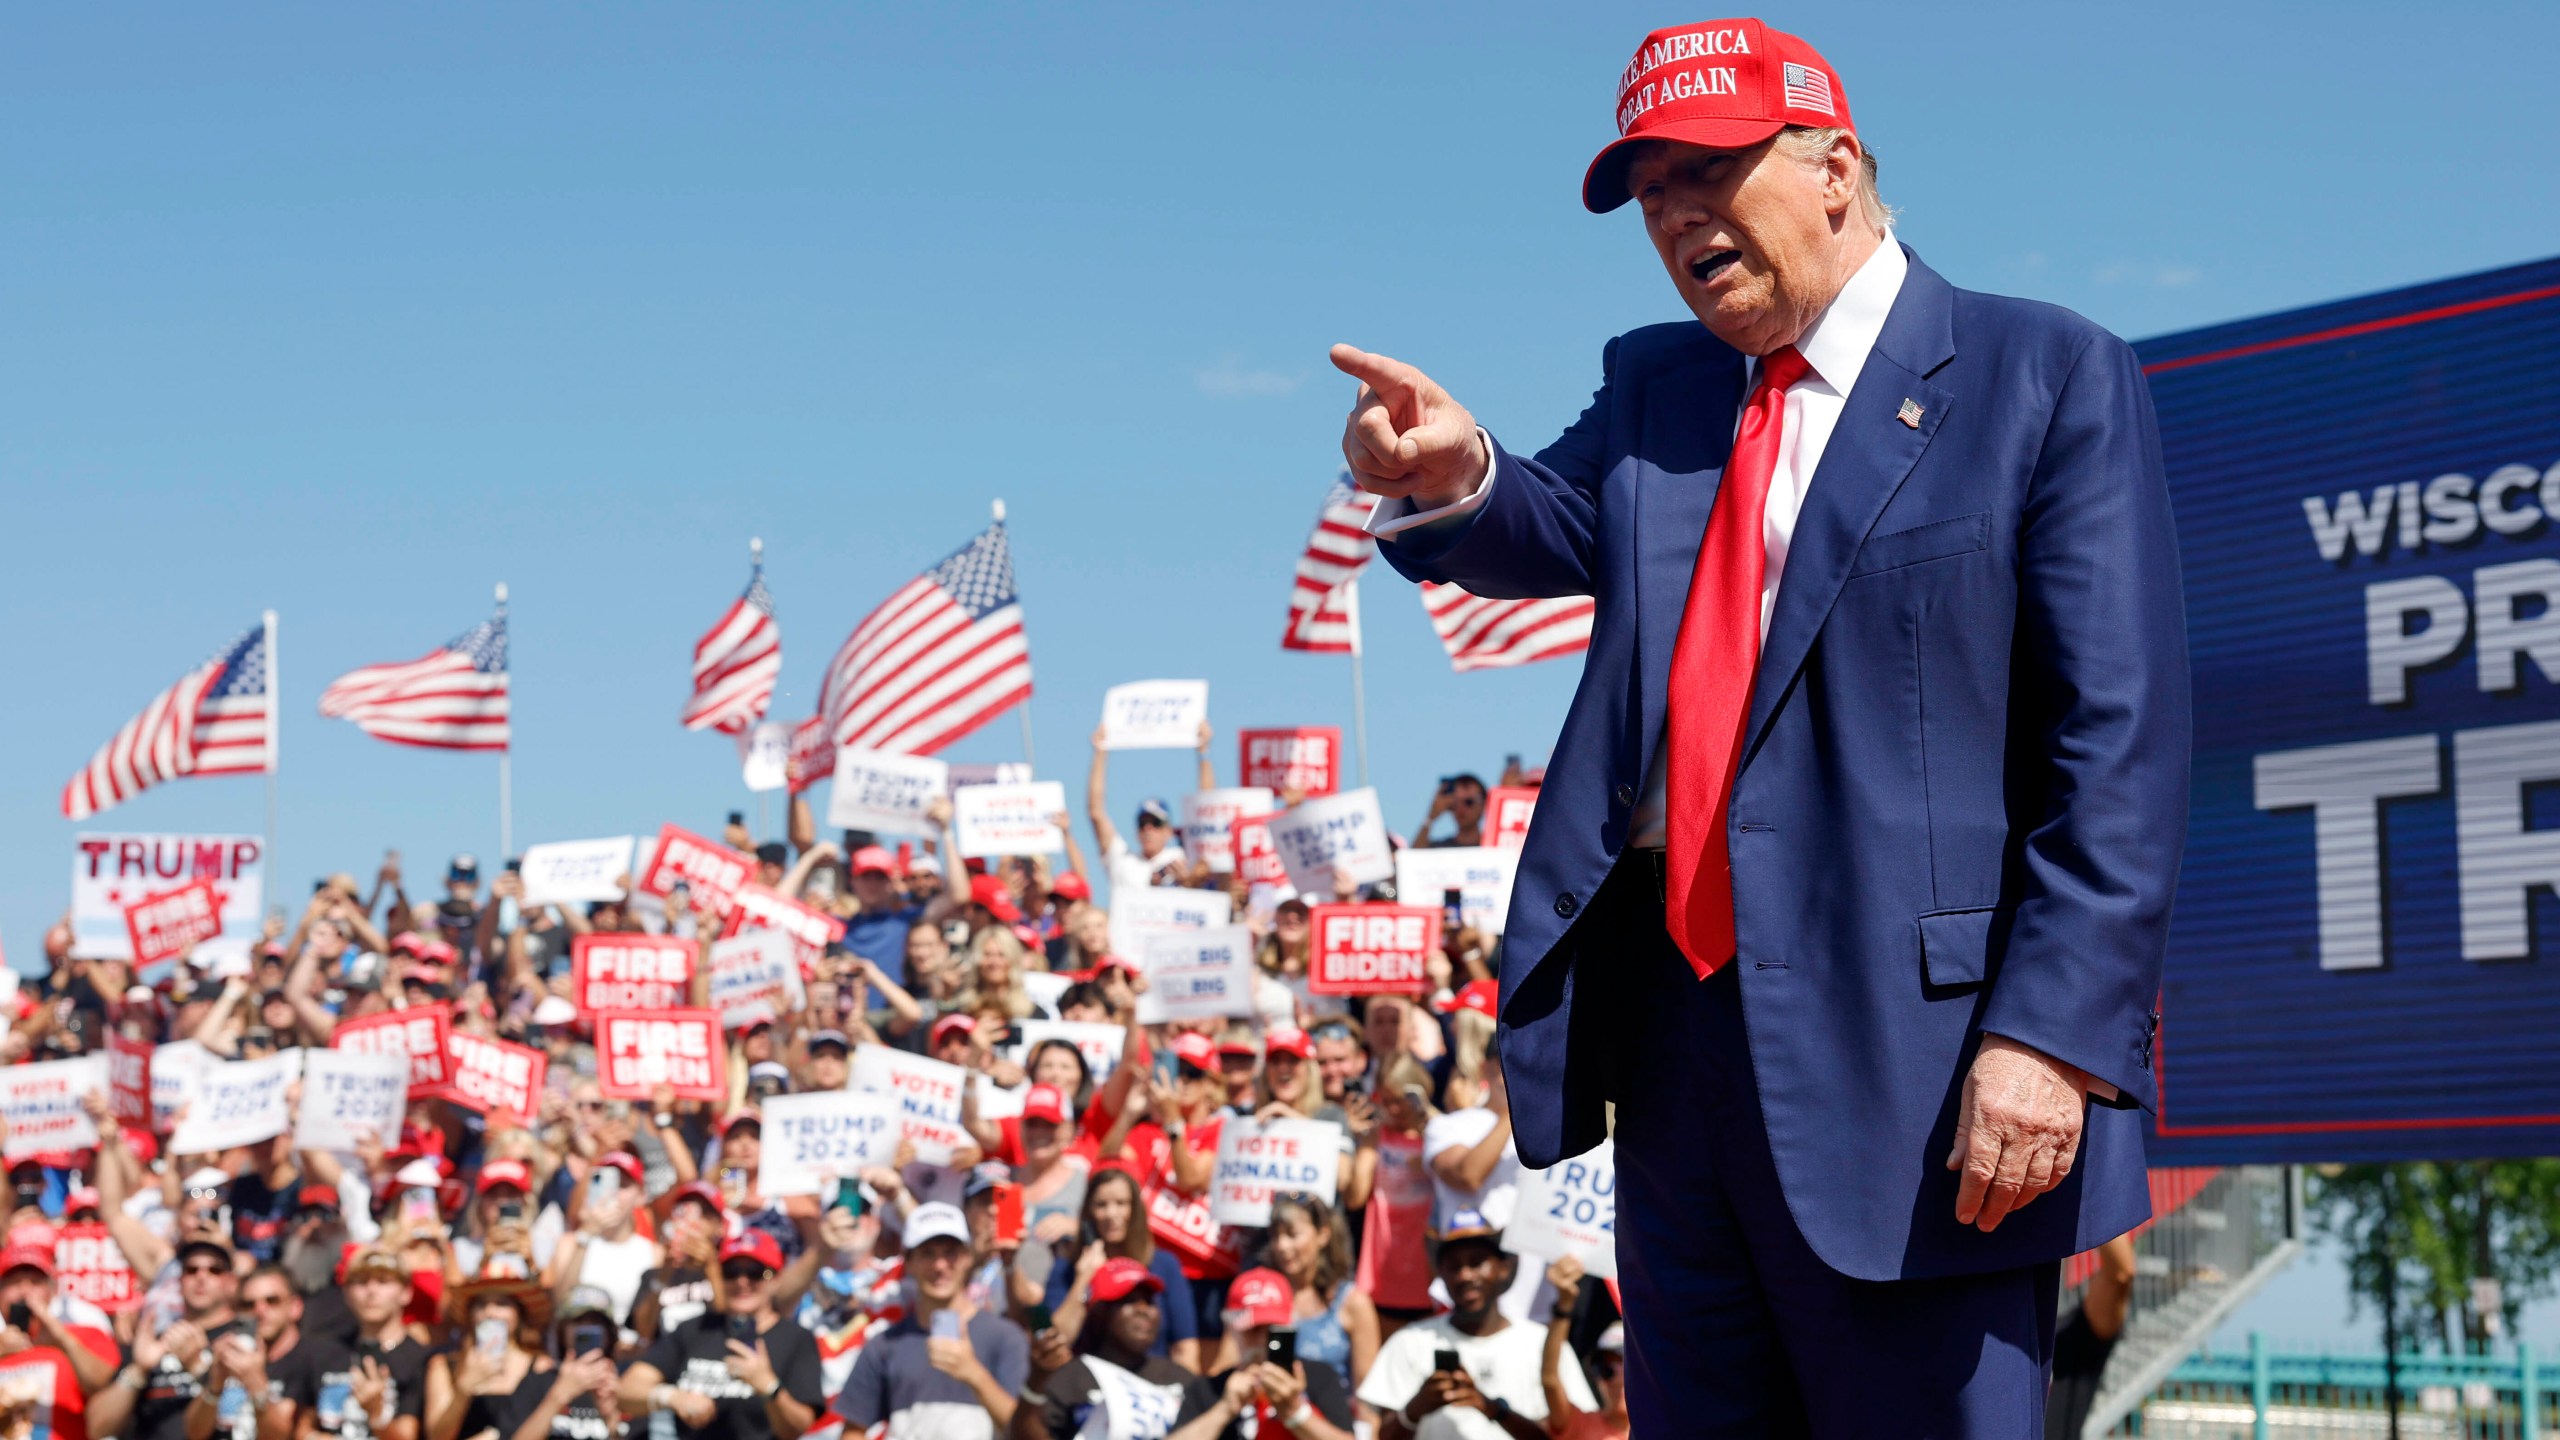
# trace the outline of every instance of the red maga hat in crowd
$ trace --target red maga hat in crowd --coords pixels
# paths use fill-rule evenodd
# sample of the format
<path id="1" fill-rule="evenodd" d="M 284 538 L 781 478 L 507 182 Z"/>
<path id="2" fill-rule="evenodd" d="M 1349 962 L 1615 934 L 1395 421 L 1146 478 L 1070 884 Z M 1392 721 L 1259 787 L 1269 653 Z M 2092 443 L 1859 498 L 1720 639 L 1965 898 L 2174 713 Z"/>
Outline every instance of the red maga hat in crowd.
<path id="1" fill-rule="evenodd" d="M 1180 1061 L 1199 1069 L 1208 1070 L 1216 1068 L 1217 1050 L 1205 1035 L 1186 1031 L 1175 1036 L 1171 1043 L 1171 1049 Z"/>
<path id="2" fill-rule="evenodd" d="M 718 1261 L 724 1264 L 733 1259 L 745 1258 L 760 1263 L 768 1269 L 778 1271 L 783 1267 L 783 1258 L 777 1241 L 764 1231 L 749 1229 L 724 1241 L 718 1250 Z"/>
<path id="3" fill-rule="evenodd" d="M 1625 176 L 1632 146 L 1642 140 L 1668 140 L 1724 149 L 1755 145 L 1789 126 L 1854 128 L 1842 83 L 1830 64 L 1805 41 L 1748 18 L 1715 20 L 1655 30 L 1638 48 L 1618 81 L 1615 118 L 1620 137 L 1601 150 L 1587 172 L 1582 193 L 1587 210 L 1608 213 L 1628 201 Z"/>
<path id="4" fill-rule="evenodd" d="M 1031 1086 L 1025 1097 L 1021 1118 L 1025 1120 L 1040 1120 L 1063 1125 L 1068 1118 L 1065 1097 L 1057 1087 L 1044 1084 Z"/>
<path id="5" fill-rule="evenodd" d="M 1498 982 L 1489 978 L 1470 982 L 1456 991 L 1453 1008 L 1463 1010 L 1472 1010 L 1489 1018 L 1498 1018 Z"/>
<path id="6" fill-rule="evenodd" d="M 1266 1059 L 1269 1055 L 1286 1054 L 1304 1060 L 1312 1057 L 1311 1039 L 1305 1031 L 1294 1027 L 1278 1026 L 1267 1030 L 1264 1043 Z"/>
<path id="7" fill-rule="evenodd" d="M 1294 1291 L 1286 1277 L 1274 1269 L 1256 1268 L 1238 1275 L 1230 1285 L 1224 1316 L 1229 1328 L 1284 1326 L 1294 1321 Z"/>
<path id="8" fill-rule="evenodd" d="M 1071 870 L 1056 876 L 1050 883 L 1049 892 L 1053 897 L 1075 901 L 1090 900 L 1092 893 L 1091 886 L 1084 876 Z"/>
<path id="9" fill-rule="evenodd" d="M 1151 1293 L 1161 1293 L 1164 1287 L 1162 1281 L 1142 1262 L 1124 1256 L 1107 1259 L 1094 1275 L 1089 1285 L 1089 1296 L 1097 1303 L 1114 1303 L 1125 1299 L 1134 1292 L 1143 1289 Z"/>
<path id="10" fill-rule="evenodd" d="M 1021 912 L 1015 904 L 1005 883 L 1000 877 L 989 875 L 976 875 L 971 878 L 969 888 L 972 902 L 983 907 L 999 922 L 1010 925 L 1022 919 Z"/>

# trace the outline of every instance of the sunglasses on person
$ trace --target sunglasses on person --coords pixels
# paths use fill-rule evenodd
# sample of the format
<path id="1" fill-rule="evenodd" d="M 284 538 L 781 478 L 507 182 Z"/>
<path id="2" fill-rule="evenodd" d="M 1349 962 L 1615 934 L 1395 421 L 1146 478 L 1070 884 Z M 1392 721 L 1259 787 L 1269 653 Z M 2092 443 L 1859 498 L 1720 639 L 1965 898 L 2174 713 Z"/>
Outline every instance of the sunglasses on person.
<path id="1" fill-rule="evenodd" d="M 1623 1369 L 1623 1359 L 1613 1354 L 1604 1352 L 1594 1356 L 1589 1362 L 1590 1369 L 1595 1378 L 1603 1380 L 1611 1380 L 1617 1378 Z"/>
<path id="2" fill-rule="evenodd" d="M 774 1273 L 765 1266 L 751 1262 L 734 1262 L 721 1266 L 720 1272 L 723 1279 L 731 1284 L 753 1284 L 761 1282 Z"/>
<path id="3" fill-rule="evenodd" d="M 232 1268 L 217 1261 L 206 1261 L 201 1263 L 189 1263 L 182 1266 L 181 1274 L 185 1276 L 219 1276 L 232 1274 Z"/>

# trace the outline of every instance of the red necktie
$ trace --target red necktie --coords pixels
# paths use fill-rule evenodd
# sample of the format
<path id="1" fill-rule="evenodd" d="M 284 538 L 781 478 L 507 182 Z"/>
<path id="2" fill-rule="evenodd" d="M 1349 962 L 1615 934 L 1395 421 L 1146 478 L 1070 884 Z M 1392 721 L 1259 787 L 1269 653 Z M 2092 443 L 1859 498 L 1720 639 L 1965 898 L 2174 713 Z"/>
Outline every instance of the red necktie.
<path id="1" fill-rule="evenodd" d="M 1760 649 L 1761 601 L 1767 554 L 1763 531 L 1765 505 L 1782 439 L 1786 390 L 1811 372 L 1807 363 L 1791 345 L 1764 357 L 1744 409 L 1697 559 L 1672 657 L 1667 702 L 1667 930 L 1702 980 L 1736 955 L 1736 929 L 1728 835 L 1729 805 Z"/>

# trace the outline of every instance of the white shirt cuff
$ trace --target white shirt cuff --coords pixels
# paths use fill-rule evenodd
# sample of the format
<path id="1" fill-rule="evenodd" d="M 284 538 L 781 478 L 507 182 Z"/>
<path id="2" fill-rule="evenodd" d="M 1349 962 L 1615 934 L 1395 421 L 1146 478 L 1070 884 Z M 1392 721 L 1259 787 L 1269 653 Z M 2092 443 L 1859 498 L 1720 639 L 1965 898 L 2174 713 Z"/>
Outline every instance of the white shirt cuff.
<path id="1" fill-rule="evenodd" d="M 1479 427 L 1478 434 L 1488 460 L 1486 472 L 1471 494 L 1451 503 L 1425 511 L 1416 512 L 1411 501 L 1403 497 L 1384 497 L 1373 510 L 1365 528 L 1376 538 L 1390 538 L 1405 531 L 1446 521 L 1454 521 L 1472 514 L 1484 504 L 1492 488 L 1495 468 L 1491 463 L 1493 447 L 1489 434 Z"/>

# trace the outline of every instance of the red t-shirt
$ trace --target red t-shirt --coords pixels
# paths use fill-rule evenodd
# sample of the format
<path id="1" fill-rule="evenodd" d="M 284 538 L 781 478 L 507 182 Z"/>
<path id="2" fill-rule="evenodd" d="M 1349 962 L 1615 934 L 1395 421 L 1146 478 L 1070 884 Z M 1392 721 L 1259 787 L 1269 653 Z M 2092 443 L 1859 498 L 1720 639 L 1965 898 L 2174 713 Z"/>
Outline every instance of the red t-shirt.
<path id="1" fill-rule="evenodd" d="M 76 1372 L 63 1352 L 51 1346 L 37 1346 L 0 1359 L 0 1388 L 13 1387 L 34 1377 L 40 1394 L 33 1421 L 35 1440 L 88 1440 L 85 1416 L 85 1396 L 79 1384 Z M 111 1336 L 87 1326 L 66 1326 L 81 1344 L 113 1365 L 122 1357 Z"/>

